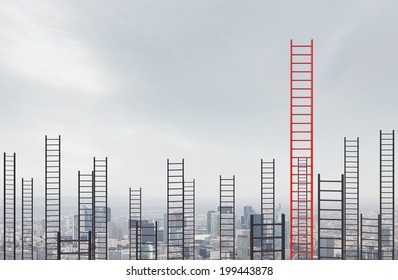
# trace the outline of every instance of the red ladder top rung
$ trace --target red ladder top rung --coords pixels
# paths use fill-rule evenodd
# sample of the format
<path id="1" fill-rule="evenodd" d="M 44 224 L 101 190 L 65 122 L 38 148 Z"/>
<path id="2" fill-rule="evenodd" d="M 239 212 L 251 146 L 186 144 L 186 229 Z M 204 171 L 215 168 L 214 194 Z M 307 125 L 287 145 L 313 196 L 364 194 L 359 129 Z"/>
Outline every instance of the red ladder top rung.
<path id="1" fill-rule="evenodd" d="M 294 48 L 295 47 L 301 48 L 304 47 L 312 47 L 312 45 L 305 45 L 301 44 L 295 45 L 292 44 L 291 46 Z"/>

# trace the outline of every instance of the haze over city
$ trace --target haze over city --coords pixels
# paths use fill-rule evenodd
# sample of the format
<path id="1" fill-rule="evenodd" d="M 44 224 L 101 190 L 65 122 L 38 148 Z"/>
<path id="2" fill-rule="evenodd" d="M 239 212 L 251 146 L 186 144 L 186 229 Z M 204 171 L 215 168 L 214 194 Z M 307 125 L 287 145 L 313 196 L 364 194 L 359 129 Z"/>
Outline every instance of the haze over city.
<path id="1" fill-rule="evenodd" d="M 62 136 L 62 196 L 77 197 L 77 171 L 91 171 L 92 156 L 109 158 L 109 197 L 127 197 L 129 187 L 142 187 L 144 212 L 148 200 L 166 209 L 166 159 L 185 160 L 186 179 L 196 178 L 198 207 L 216 207 L 218 199 L 218 176 L 236 176 L 236 199 L 242 205 L 249 204 L 259 208 L 260 178 L 260 159 L 276 159 L 276 199 L 288 208 L 289 187 L 289 39 L 304 43 L 314 39 L 314 174 L 321 173 L 324 177 L 338 178 L 343 171 L 343 137 L 360 137 L 361 205 L 377 203 L 379 174 L 378 165 L 379 129 L 390 130 L 397 128 L 397 101 L 395 84 L 398 40 L 396 28 L 398 4 L 394 1 L 333 1 L 326 4 L 321 1 L 249 1 L 43 1 L 2 1 L 0 32 L 0 93 L 2 135 L 0 142 L 3 152 L 17 152 L 17 177 L 35 178 L 35 197 L 44 196 L 44 136 Z"/>

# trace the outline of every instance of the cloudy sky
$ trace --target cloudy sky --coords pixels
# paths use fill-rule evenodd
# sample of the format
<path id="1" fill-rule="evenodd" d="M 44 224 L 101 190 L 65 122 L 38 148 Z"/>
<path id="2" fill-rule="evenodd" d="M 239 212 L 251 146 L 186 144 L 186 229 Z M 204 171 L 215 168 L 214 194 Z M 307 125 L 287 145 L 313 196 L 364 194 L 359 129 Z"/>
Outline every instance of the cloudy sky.
<path id="1" fill-rule="evenodd" d="M 44 136 L 62 136 L 62 195 L 77 196 L 77 171 L 88 172 L 92 167 L 92 156 L 109 158 L 109 190 L 111 196 L 127 196 L 129 187 L 143 187 L 144 202 L 157 199 L 166 205 L 166 159 L 177 161 L 185 158 L 186 179 L 196 178 L 198 205 L 216 208 L 218 198 L 218 175 L 229 176 L 236 175 L 238 201 L 259 207 L 260 159 L 276 159 L 277 177 L 277 199 L 288 204 L 289 182 L 289 40 L 299 43 L 307 43 L 314 38 L 315 88 L 315 172 L 331 179 L 338 178 L 343 171 L 343 137 L 361 137 L 361 202 L 378 202 L 378 145 L 379 129 L 389 131 L 398 127 L 397 93 L 398 37 L 398 2 L 391 0 L 324 1 L 150 0 L 142 1 L 122 0 L 108 1 L 100 0 L 28 1 L 2 0 L 0 12 L 0 103 L 1 151 L 17 153 L 17 177 L 34 178 L 36 196 L 44 196 Z"/>

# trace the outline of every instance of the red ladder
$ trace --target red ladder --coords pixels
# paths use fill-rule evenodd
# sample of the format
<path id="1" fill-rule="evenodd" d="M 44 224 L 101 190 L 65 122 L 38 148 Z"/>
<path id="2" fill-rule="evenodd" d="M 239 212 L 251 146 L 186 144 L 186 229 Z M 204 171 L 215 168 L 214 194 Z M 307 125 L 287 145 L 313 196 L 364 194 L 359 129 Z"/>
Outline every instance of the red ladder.
<path id="1" fill-rule="evenodd" d="M 290 259 L 313 259 L 313 151 L 313 40 L 307 45 L 295 45 L 290 39 Z"/>

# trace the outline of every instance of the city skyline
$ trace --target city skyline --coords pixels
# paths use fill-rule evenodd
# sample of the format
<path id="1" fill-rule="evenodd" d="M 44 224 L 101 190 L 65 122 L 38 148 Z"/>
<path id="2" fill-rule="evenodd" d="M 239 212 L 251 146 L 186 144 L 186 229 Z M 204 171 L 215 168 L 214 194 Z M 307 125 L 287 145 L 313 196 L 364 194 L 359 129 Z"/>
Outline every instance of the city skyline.
<path id="1" fill-rule="evenodd" d="M 395 25 L 397 5 L 394 1 L 361 1 L 329 3 L 328 9 L 316 1 L 306 1 L 310 5 L 291 3 L 286 7 L 284 3 L 226 1 L 194 1 L 188 4 L 177 1 L 142 3 L 138 1 L 109 3 L 101 0 L 94 3 L 41 1 L 37 6 L 15 1 L 5 1 L 1 13 L 3 19 L 0 29 L 4 42 L 1 46 L 0 67 L 3 136 L 0 142 L 3 151 L 18 153 L 18 176 L 35 178 L 36 194 L 44 192 L 43 135 L 63 135 L 63 195 L 75 196 L 77 170 L 86 171 L 93 155 L 110 157 L 110 196 L 125 196 L 129 187 L 143 187 L 147 196 L 156 196 L 164 187 L 166 159 L 186 159 L 188 176 L 197 180 L 198 198 L 211 199 L 219 174 L 237 177 L 237 196 L 249 203 L 258 195 L 260 159 L 276 161 L 276 198 L 288 199 L 289 189 L 288 122 L 289 39 L 304 43 L 314 38 L 314 148 L 315 174 L 321 173 L 330 178 L 338 178 L 343 171 L 343 137 L 361 137 L 361 202 L 370 204 L 378 192 L 378 131 L 395 129 L 397 116 L 394 78 L 397 38 L 390 27 Z"/>

